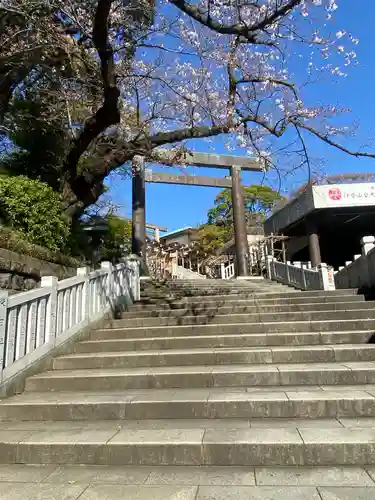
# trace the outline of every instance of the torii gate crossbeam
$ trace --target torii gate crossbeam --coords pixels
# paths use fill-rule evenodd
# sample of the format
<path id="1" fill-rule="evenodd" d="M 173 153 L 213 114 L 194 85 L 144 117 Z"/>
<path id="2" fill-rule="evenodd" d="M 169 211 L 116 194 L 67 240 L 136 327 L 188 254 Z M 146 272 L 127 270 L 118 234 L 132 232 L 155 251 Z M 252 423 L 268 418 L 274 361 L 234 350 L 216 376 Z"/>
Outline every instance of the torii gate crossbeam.
<path id="1" fill-rule="evenodd" d="M 229 177 L 214 178 L 207 176 L 201 176 L 178 174 L 173 174 L 162 172 L 153 172 L 147 168 L 144 175 L 146 175 L 145 179 L 146 183 L 157 183 L 168 184 L 185 185 L 206 187 L 227 188 L 232 188 L 232 179 Z"/>

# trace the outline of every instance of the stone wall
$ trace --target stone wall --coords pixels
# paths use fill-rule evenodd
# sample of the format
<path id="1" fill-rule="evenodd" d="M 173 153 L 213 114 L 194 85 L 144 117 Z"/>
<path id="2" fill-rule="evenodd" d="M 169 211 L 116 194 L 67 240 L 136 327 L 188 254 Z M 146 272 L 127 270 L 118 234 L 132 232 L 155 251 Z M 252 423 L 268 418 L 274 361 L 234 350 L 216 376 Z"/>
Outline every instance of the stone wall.
<path id="1" fill-rule="evenodd" d="M 48 262 L 24 255 L 8 250 L 0 248 L 0 289 L 7 290 L 12 293 L 28 290 L 36 287 L 39 283 L 42 276 L 56 276 L 60 280 L 76 275 L 76 269 L 71 267 Z"/>

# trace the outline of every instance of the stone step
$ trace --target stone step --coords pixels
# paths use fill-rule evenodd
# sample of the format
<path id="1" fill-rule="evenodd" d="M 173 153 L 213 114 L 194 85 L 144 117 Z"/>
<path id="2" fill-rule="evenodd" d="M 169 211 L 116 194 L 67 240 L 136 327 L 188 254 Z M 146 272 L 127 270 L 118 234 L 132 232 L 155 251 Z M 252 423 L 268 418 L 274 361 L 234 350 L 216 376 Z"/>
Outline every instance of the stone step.
<path id="1" fill-rule="evenodd" d="M 47 464 L 145 465 L 168 465 L 256 466 L 260 467 L 281 466 L 310 466 L 373 465 L 375 461 L 375 429 L 354 428 L 330 429 L 303 428 L 291 429 L 280 428 L 256 429 L 151 429 L 141 430 L 117 429 L 116 431 L 107 429 L 52 431 L 46 421 L 43 430 L 32 432 L 4 433 L 0 434 L 0 463 Z"/>
<path id="2" fill-rule="evenodd" d="M 166 285 L 170 288 L 187 287 L 187 288 L 199 286 L 206 287 L 214 287 L 216 286 L 220 288 L 228 286 L 229 287 L 236 287 L 240 288 L 253 287 L 263 286 L 271 288 L 275 287 L 286 286 L 276 281 L 270 281 L 266 280 L 261 277 L 255 277 L 255 276 L 248 280 L 238 280 L 234 279 L 224 280 L 219 279 L 215 280 L 208 279 L 202 280 L 172 280 L 167 282 Z"/>
<path id="3" fill-rule="evenodd" d="M 276 288 L 285 287 L 287 286 L 277 282 L 269 281 L 259 278 L 260 279 L 242 280 L 202 280 L 198 281 L 190 280 L 175 280 L 168 282 L 167 287 L 172 289 L 175 288 L 193 288 L 197 287 L 210 288 L 223 288 L 227 287 L 232 288 L 249 288 L 255 287 Z"/>
<path id="4" fill-rule="evenodd" d="M 156 430 L 173 429 L 229 429 L 236 430 L 254 428 L 276 428 L 285 429 L 306 428 L 318 428 L 322 430 L 334 428 L 353 428 L 362 429 L 375 427 L 375 421 L 374 417 L 340 418 L 316 418 L 312 419 L 298 418 L 256 418 L 249 420 L 245 418 L 225 418 L 221 419 L 205 418 L 191 418 L 187 419 L 179 418 L 166 419 L 160 418 L 154 419 L 150 418 L 137 420 L 107 420 L 99 420 L 71 419 L 73 415 L 77 414 L 76 408 L 67 409 L 69 403 L 63 401 L 61 411 L 52 410 L 52 403 L 47 403 L 45 409 L 40 409 L 26 405 L 22 406 L 30 417 L 35 417 L 35 420 L 11 420 L 1 421 L 2 430 L 10 432 L 28 431 L 32 432 L 44 429 L 44 422 L 41 415 L 58 415 L 58 420 L 48 420 L 49 429 L 54 431 L 77 430 L 84 429 L 89 430 L 102 429 L 117 430 L 121 428 L 131 430 L 152 429 Z M 64 415 L 67 419 L 61 419 Z"/>
<path id="5" fill-rule="evenodd" d="M 333 362 L 326 363 L 255 365 L 235 365 L 197 366 L 138 368 L 55 370 L 42 373 L 28 378 L 25 387 L 27 391 L 61 391 L 72 390 L 85 391 L 94 389 L 98 391 L 136 389 L 167 388 L 232 387 L 308 385 L 318 385 L 322 384 L 345 385 L 375 383 L 375 362 Z"/>
<path id="6" fill-rule="evenodd" d="M 160 294 L 154 296 L 153 298 L 169 300 L 173 299 L 173 296 L 182 295 L 184 296 L 184 300 L 189 301 L 195 301 L 209 298 L 214 299 L 220 297 L 228 299 L 235 300 L 241 297 L 250 299 L 255 297 L 257 299 L 270 299 L 291 298 L 296 297 L 305 299 L 312 297 L 331 296 L 354 295 L 358 294 L 356 289 L 339 289 L 331 292 L 317 290 L 300 292 L 287 291 L 283 292 L 265 292 L 261 293 L 249 290 L 250 291 L 239 290 L 235 292 L 225 293 L 213 293 L 208 290 L 204 295 L 201 290 L 185 292 L 186 294 L 182 293 Z M 152 295 L 147 295 L 143 298 L 152 299 Z"/>
<path id="7" fill-rule="evenodd" d="M 173 293 L 204 293 L 202 294 L 211 293 L 213 294 L 220 293 L 281 293 L 285 292 L 292 293 L 300 293 L 301 291 L 292 287 L 280 286 L 268 286 L 261 283 L 256 285 L 254 284 L 246 286 L 210 286 L 178 287 L 177 286 L 157 289 L 151 289 L 151 288 L 142 290 L 141 293 L 145 294 L 150 293 L 158 293 L 162 292 Z"/>
<path id="8" fill-rule="evenodd" d="M 173 337 L 199 334 L 206 335 L 222 335 L 237 334 L 281 333 L 294 332 L 298 333 L 311 332 L 325 332 L 343 330 L 349 331 L 362 330 L 375 331 L 375 319 L 339 319 L 308 321 L 297 321 L 285 322 L 279 321 L 269 322 L 217 324 L 190 325 L 168 326 L 160 326 L 98 329 L 92 332 L 90 336 L 91 340 L 119 339 L 132 338 L 164 337 L 169 336 Z"/>
<path id="9" fill-rule="evenodd" d="M 179 285 L 175 284 L 168 286 L 141 286 L 141 292 L 145 293 L 174 292 L 174 291 L 181 292 L 189 292 L 198 290 L 211 292 L 224 291 L 225 293 L 228 291 L 234 291 L 235 293 L 243 291 L 259 291 L 263 292 L 284 291 L 288 291 L 292 292 L 296 289 L 278 284 L 272 285 L 262 282 L 255 283 L 255 282 L 246 284 L 235 282 L 228 284 L 223 283 L 219 285 L 208 284 L 202 282 L 202 284 L 186 285 Z"/>
<path id="10" fill-rule="evenodd" d="M 270 286 L 269 284 L 261 282 L 257 283 L 252 282 L 246 285 L 241 284 L 233 286 L 234 285 L 218 286 L 207 285 L 181 286 L 174 286 L 156 289 L 152 289 L 150 288 L 141 290 L 144 292 L 158 292 L 162 291 L 175 292 L 185 292 L 189 293 L 192 291 L 203 291 L 204 293 L 209 292 L 217 293 L 219 291 L 224 291 L 224 294 L 231 290 L 235 293 L 240 292 L 256 292 L 265 293 L 282 292 L 299 293 L 302 291 L 293 287 L 285 286 L 280 284 Z"/>
<path id="11" fill-rule="evenodd" d="M 81 429 L 92 430 L 105 428 L 115 431 L 120 428 L 133 430 L 150 429 L 160 430 L 169 429 L 230 429 L 234 430 L 241 429 L 273 428 L 277 429 L 316 428 L 323 430 L 334 428 L 347 428 L 360 429 L 375 428 L 375 417 L 312 418 L 254 418 L 250 420 L 243 418 L 228 418 L 218 419 L 206 418 L 202 419 L 196 418 L 184 419 L 180 418 L 164 419 L 160 418 L 154 419 L 150 418 L 138 420 L 97 420 L 71 419 L 76 413 L 73 408 L 69 413 L 66 409 L 68 403 L 64 401 L 62 410 L 58 412 L 59 420 L 48 420 L 49 430 L 77 430 Z M 26 431 L 38 431 L 44 429 L 44 420 L 39 419 L 42 415 L 37 408 L 24 405 L 23 407 L 29 416 L 35 417 L 35 420 L 12 420 L 0 421 L 3 431 L 13 432 Z M 51 403 L 47 403 L 46 408 L 41 410 L 44 415 L 58 414 L 55 410 L 50 411 L 52 407 Z M 62 420 L 61 417 L 65 414 L 67 418 Z"/>
<path id="12" fill-rule="evenodd" d="M 209 466 L 191 467 L 167 466 L 162 467 L 128 466 L 53 465 L 35 465 L 14 464 L 0 466 L 0 495 L 3 500 L 123 500 L 277 500 L 281 498 L 297 500 L 371 500 L 375 499 L 374 467 L 357 467 L 353 466 L 335 467 L 289 467 Z"/>
<path id="13" fill-rule="evenodd" d="M 174 317 L 129 318 L 109 321 L 109 326 L 113 328 L 128 327 L 176 326 L 181 325 L 221 324 L 240 323 L 256 323 L 281 322 L 286 323 L 298 321 L 313 321 L 319 318 L 319 320 L 334 320 L 339 316 L 341 320 L 350 319 L 368 319 L 375 318 L 375 308 L 361 309 L 345 310 L 337 312 L 336 310 L 319 311 L 277 312 L 278 313 L 271 312 L 267 313 L 259 312 L 239 314 L 241 313 L 223 314 L 217 315 L 213 312 L 209 312 L 198 314 L 188 310 L 185 315 L 181 315 Z"/>
<path id="14" fill-rule="evenodd" d="M 179 280 L 169 280 L 165 282 L 141 282 L 141 288 L 146 288 L 156 289 L 165 287 L 166 288 L 177 288 L 184 287 L 182 288 L 201 287 L 207 288 L 220 287 L 236 287 L 241 288 L 262 286 L 271 287 L 269 288 L 284 286 L 283 284 L 273 281 L 266 280 L 261 277 L 256 278 L 254 277 L 249 280 L 240 280 L 232 279 L 228 280 L 214 279 L 201 279 L 197 280 L 191 279 Z"/>
<path id="15" fill-rule="evenodd" d="M 351 331 L 334 332 L 276 333 L 216 335 L 195 335 L 159 337 L 93 340 L 83 341 L 75 344 L 75 351 L 80 353 L 95 352 L 141 351 L 154 350 L 208 348 L 252 347 L 273 346 L 303 346 L 335 344 L 366 344 L 374 334 L 370 331 L 355 330 Z"/>
<path id="16" fill-rule="evenodd" d="M 197 390 L 173 391 L 149 391 L 141 395 L 122 393 L 73 393 L 49 396 L 49 394 L 38 394 L 33 398 L 20 396 L 8 399 L 0 404 L 0 421 L 76 421 L 111 420 L 120 421 L 125 420 L 146 421 L 138 427 L 148 428 L 148 419 L 179 419 L 192 420 L 191 427 L 196 428 L 195 419 L 205 420 L 238 419 L 237 428 L 249 427 L 253 419 L 294 419 L 295 427 L 299 427 L 298 419 L 350 419 L 371 418 L 375 424 L 375 391 L 347 390 L 329 390 L 291 391 L 284 387 L 285 391 L 269 392 L 214 392 Z M 336 420 L 331 426 L 341 427 Z M 211 424 L 207 427 L 217 428 L 216 424 Z M 180 424 L 176 422 L 173 427 L 178 428 Z"/>
<path id="17" fill-rule="evenodd" d="M 321 290 L 313 290 L 299 293 L 287 291 L 277 292 L 265 292 L 243 291 L 233 292 L 229 291 L 226 293 L 222 291 L 220 292 L 208 291 L 204 293 L 200 289 L 195 292 L 165 292 L 158 294 L 151 294 L 141 295 L 141 300 L 145 302 L 161 300 L 169 301 L 178 299 L 190 302 L 205 300 L 215 300 L 220 299 L 235 300 L 240 298 L 245 299 L 255 298 L 256 300 L 267 299 L 276 299 L 291 298 L 295 297 L 307 299 L 307 298 L 324 296 L 328 295 L 337 297 L 341 295 L 356 295 L 358 291 L 338 290 L 328 292 Z"/>
<path id="18" fill-rule="evenodd" d="M 293 294 L 300 293 L 301 291 L 288 287 L 272 287 L 262 286 L 252 287 L 248 286 L 249 287 L 188 287 L 178 287 L 154 289 L 145 289 L 140 292 L 142 297 L 146 296 L 159 296 L 165 294 L 180 294 L 189 296 L 196 294 L 206 295 L 231 294 L 239 294 L 243 293 L 248 294 L 250 293 L 255 294 L 265 294 L 278 293 L 276 294 L 284 293 Z"/>
<path id="19" fill-rule="evenodd" d="M 278 306 L 289 305 L 302 305 L 307 303 L 311 304 L 320 303 L 337 303 L 341 301 L 350 302 L 364 302 L 365 298 L 364 295 L 324 295 L 309 297 L 308 300 L 299 295 L 293 297 L 281 298 L 277 299 L 273 298 L 261 299 L 258 297 L 244 298 L 234 297 L 202 297 L 201 300 L 195 300 L 189 301 L 185 299 L 182 300 L 178 299 L 170 301 L 158 301 L 147 303 L 137 302 L 131 306 L 130 311 L 140 311 L 160 309 L 183 309 L 189 307 L 208 307 L 227 306 L 227 307 L 248 305 L 265 306 L 270 306 L 274 305 Z"/>
<path id="20" fill-rule="evenodd" d="M 128 311 L 121 314 L 121 319 L 139 318 L 178 317 L 190 314 L 199 315 L 211 314 L 220 315 L 225 315 L 235 313 L 251 313 L 302 312 L 341 311 L 348 311 L 360 309 L 366 309 L 375 310 L 375 303 L 371 302 L 355 301 L 347 302 L 331 302 L 276 305 L 267 304 L 258 305 L 253 302 L 246 304 L 233 303 L 233 305 L 226 306 L 221 306 L 217 304 L 207 305 L 196 305 L 192 304 L 190 307 L 171 309 L 163 308 L 157 309 L 153 308 L 133 310 L 133 307 Z"/>
<path id="21" fill-rule="evenodd" d="M 141 286 L 148 287 L 152 286 L 156 288 L 161 286 L 165 286 L 170 288 L 175 287 L 193 287 L 197 286 L 210 287 L 219 286 L 217 287 L 228 286 L 237 287 L 260 286 L 266 286 L 271 287 L 286 286 L 281 283 L 274 281 L 265 279 L 260 276 L 253 276 L 249 279 L 178 279 L 168 280 L 164 282 L 143 282 Z"/>
<path id="22" fill-rule="evenodd" d="M 158 291 L 147 290 L 141 291 L 141 296 L 147 296 L 173 295 L 173 294 L 190 296 L 195 295 L 225 295 L 232 294 L 236 295 L 241 294 L 253 294 L 257 295 L 268 294 L 284 294 L 284 293 L 296 295 L 302 292 L 293 288 L 287 287 L 226 287 L 222 288 L 216 287 L 203 287 L 189 288 L 173 288 L 157 290 Z"/>
<path id="23" fill-rule="evenodd" d="M 260 364 L 297 363 L 307 363 L 359 361 L 375 361 L 375 344 L 346 345 L 307 346 L 293 347 L 289 346 L 268 348 L 264 347 L 250 348 L 189 349 L 177 350 L 153 351 L 110 352 L 76 353 L 55 358 L 53 362 L 53 368 L 57 370 L 125 368 L 142 367 L 176 366 L 213 365 Z"/>

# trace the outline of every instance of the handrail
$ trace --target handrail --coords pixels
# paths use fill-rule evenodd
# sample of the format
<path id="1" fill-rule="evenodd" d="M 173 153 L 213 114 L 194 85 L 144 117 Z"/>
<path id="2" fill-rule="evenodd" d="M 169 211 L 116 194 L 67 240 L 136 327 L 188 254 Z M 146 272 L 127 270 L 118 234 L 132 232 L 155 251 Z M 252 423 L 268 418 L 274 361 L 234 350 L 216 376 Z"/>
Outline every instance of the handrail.
<path id="1" fill-rule="evenodd" d="M 40 288 L 9 296 L 7 291 L 0 292 L 0 383 L 4 382 L 42 357 L 55 347 L 64 342 L 79 331 L 102 318 L 121 304 L 129 305 L 140 297 L 139 278 L 139 264 L 132 259 L 115 266 L 108 262 L 102 262 L 100 270 L 89 272 L 88 268 L 77 268 L 77 276 L 60 281 L 55 277 L 42 277 Z"/>
<path id="2" fill-rule="evenodd" d="M 305 264 L 300 262 L 286 262 L 286 263 L 278 261 L 273 256 L 267 256 L 267 277 L 272 280 L 288 285 L 301 290 L 335 290 L 334 273 L 326 264 L 320 264 L 317 268 L 313 269 L 309 268 L 309 264 Z"/>
<path id="3" fill-rule="evenodd" d="M 335 278 L 336 288 L 340 289 L 345 288 L 375 288 L 375 238 L 372 236 L 365 236 L 360 240 L 363 253 L 354 255 L 353 260 L 345 262 L 345 266 L 339 267 L 335 274 Z"/>

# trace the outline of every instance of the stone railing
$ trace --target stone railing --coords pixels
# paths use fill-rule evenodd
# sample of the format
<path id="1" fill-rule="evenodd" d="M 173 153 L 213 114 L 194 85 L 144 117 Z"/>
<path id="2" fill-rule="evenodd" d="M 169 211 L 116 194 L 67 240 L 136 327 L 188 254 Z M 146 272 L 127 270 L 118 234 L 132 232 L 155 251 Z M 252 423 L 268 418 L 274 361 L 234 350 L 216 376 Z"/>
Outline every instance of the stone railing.
<path id="1" fill-rule="evenodd" d="M 375 238 L 372 236 L 366 236 L 361 239 L 362 254 L 354 255 L 353 261 L 347 261 L 343 267 L 339 267 L 338 271 L 335 274 L 335 280 L 336 288 L 344 289 L 347 288 L 370 288 L 375 287 Z"/>
<path id="2" fill-rule="evenodd" d="M 335 290 L 334 274 L 332 270 L 325 264 L 321 264 L 317 269 L 311 269 L 309 263 L 293 262 L 280 262 L 268 255 L 267 260 L 267 277 L 272 280 L 288 285 L 301 290 Z"/>
<path id="3" fill-rule="evenodd" d="M 78 332 L 103 318 L 120 305 L 129 305 L 140 297 L 138 262 L 130 260 L 113 267 L 109 262 L 103 262 L 100 270 L 89 272 L 88 268 L 77 268 L 77 276 L 60 281 L 55 277 L 42 277 L 40 288 L 10 296 L 5 292 L 0 292 L 0 383 L 4 383 L 12 377 L 46 355 L 53 349 L 66 341 Z"/>
<path id="4" fill-rule="evenodd" d="M 230 279 L 234 278 L 236 274 L 235 264 L 234 262 L 226 264 L 222 263 L 221 264 L 221 279 Z"/>

